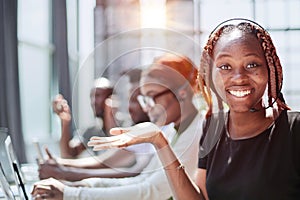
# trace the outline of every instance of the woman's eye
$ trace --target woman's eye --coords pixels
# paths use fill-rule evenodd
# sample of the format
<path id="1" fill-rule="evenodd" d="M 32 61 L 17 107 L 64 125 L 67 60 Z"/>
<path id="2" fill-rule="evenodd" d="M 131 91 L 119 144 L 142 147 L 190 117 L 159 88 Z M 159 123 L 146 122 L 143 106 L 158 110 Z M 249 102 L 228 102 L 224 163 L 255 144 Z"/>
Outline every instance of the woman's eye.
<path id="1" fill-rule="evenodd" d="M 251 63 L 247 65 L 246 68 L 255 68 L 259 66 L 259 65 L 255 63 Z"/>
<path id="2" fill-rule="evenodd" d="M 228 70 L 232 68 L 228 65 L 222 65 L 218 67 L 219 69 L 224 70 Z"/>

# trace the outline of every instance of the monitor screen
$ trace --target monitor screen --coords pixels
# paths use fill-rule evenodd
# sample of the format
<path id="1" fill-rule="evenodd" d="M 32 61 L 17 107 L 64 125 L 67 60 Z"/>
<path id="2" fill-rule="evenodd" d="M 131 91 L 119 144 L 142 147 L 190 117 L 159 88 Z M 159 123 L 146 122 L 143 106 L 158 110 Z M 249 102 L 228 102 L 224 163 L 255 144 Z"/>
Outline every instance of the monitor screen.
<path id="1" fill-rule="evenodd" d="M 19 195 L 25 199 L 27 200 L 28 198 L 25 188 L 24 181 L 17 158 L 12 144 L 10 136 L 7 136 L 5 143 L 6 151 L 8 156 L 9 162 L 11 165 L 16 185 L 18 186 Z"/>
<path id="2" fill-rule="evenodd" d="M 6 199 L 13 200 L 15 199 L 13 192 L 10 186 L 10 184 L 7 179 L 4 173 L 3 166 L 2 168 L 2 163 L 0 163 L 0 182 L 1 188 L 3 193 L 0 193 L 0 198 L 5 197 Z"/>
<path id="3" fill-rule="evenodd" d="M 5 145 L 5 141 L 8 135 L 7 131 L 3 131 L 5 130 L 1 127 L 0 128 L 0 159 L 2 164 L 2 168 L 6 177 L 8 182 L 11 184 L 15 183 L 15 181 L 11 165 L 10 161 L 7 154 Z"/>

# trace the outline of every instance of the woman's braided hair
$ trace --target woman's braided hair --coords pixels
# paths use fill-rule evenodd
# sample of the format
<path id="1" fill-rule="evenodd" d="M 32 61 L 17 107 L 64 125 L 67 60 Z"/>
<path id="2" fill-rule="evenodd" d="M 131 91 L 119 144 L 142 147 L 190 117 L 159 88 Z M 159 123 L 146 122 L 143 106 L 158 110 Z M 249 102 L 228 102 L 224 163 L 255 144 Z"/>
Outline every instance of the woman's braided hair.
<path id="1" fill-rule="evenodd" d="M 217 96 L 218 102 L 219 107 L 222 108 L 222 103 L 221 99 L 215 91 L 214 87 L 212 83 L 212 68 L 213 64 L 212 61 L 213 51 L 215 46 L 219 39 L 222 35 L 229 34 L 234 30 L 239 30 L 246 34 L 251 34 L 255 36 L 259 41 L 261 45 L 264 52 L 268 68 L 268 107 L 272 107 L 275 102 L 277 103 L 279 109 L 290 109 L 285 103 L 281 92 L 283 77 L 282 71 L 282 67 L 271 38 L 269 34 L 266 30 L 256 23 L 252 21 L 244 19 L 232 19 L 226 21 L 222 23 L 211 33 L 202 53 L 200 63 L 200 68 L 198 72 L 198 80 L 200 89 L 208 105 L 207 118 L 212 114 L 212 94 L 211 90 L 215 92 Z M 231 24 L 236 21 L 239 23 Z"/>

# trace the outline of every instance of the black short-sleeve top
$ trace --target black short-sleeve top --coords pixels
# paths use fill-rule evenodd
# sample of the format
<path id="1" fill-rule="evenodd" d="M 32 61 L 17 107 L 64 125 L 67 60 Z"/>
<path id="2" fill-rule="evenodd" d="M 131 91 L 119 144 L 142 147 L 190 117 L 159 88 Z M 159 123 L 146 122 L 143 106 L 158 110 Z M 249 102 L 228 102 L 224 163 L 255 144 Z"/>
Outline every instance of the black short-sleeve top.
<path id="1" fill-rule="evenodd" d="M 207 170 L 206 177 L 206 184 L 208 195 L 211 200 L 218 199 L 247 199 L 251 200 L 268 199 L 281 199 L 283 200 L 296 199 L 300 200 L 300 112 L 291 112 L 283 111 L 272 125 L 262 133 L 254 137 L 248 139 L 232 140 L 226 132 L 224 122 L 217 141 L 213 147 L 205 157 L 200 157 L 198 167 Z M 206 136 L 211 133 L 207 132 Z M 203 151 L 203 145 L 201 147 Z"/>

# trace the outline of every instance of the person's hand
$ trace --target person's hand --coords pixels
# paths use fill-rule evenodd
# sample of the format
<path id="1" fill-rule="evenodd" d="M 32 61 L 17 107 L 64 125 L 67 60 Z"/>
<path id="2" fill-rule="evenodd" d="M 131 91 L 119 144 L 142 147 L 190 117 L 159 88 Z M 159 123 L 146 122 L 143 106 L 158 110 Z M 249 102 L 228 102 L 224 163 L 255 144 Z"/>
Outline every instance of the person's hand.
<path id="1" fill-rule="evenodd" d="M 63 183 L 53 178 L 49 178 L 51 179 L 46 179 L 35 183 L 32 190 L 31 194 L 34 199 L 39 200 L 45 199 L 49 200 L 53 199 L 58 200 L 63 200 L 63 194 L 65 186 Z"/>
<path id="2" fill-rule="evenodd" d="M 64 166 L 59 164 L 54 157 L 53 157 L 48 148 L 45 148 L 45 152 L 47 153 L 48 157 L 48 159 L 44 161 L 45 162 L 39 164 L 39 168 L 38 170 L 39 174 L 39 178 L 42 179 L 50 178 L 51 177 L 59 179 L 64 179 L 65 177 L 65 168 Z"/>
<path id="3" fill-rule="evenodd" d="M 52 107 L 54 112 L 59 116 L 61 120 L 68 121 L 72 120 L 71 119 L 71 113 L 70 108 L 67 101 L 64 98 L 61 94 L 60 94 L 56 96 L 52 103 Z"/>
<path id="4" fill-rule="evenodd" d="M 42 179 L 50 178 L 51 177 L 59 179 L 65 179 L 65 171 L 64 169 L 65 167 L 61 165 L 56 162 L 53 162 L 53 160 L 46 160 L 45 162 L 39 165 L 39 169 L 38 170 L 39 173 L 39 177 L 42 181 Z"/>
<path id="5" fill-rule="evenodd" d="M 130 145 L 142 143 L 155 143 L 156 139 L 159 138 L 160 130 L 158 126 L 150 122 L 144 122 L 131 127 L 126 128 L 116 127 L 118 128 L 113 128 L 110 130 L 110 134 L 115 136 L 107 137 L 100 137 L 94 136 L 90 138 L 90 140 L 87 145 L 94 148 L 92 149 L 95 151 L 116 147 L 126 147 Z"/>

